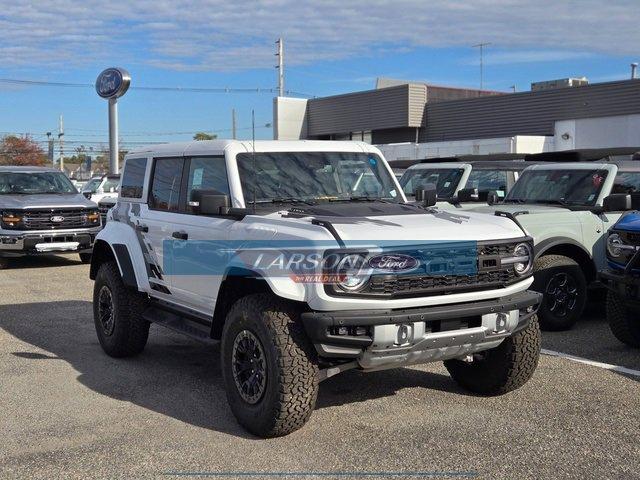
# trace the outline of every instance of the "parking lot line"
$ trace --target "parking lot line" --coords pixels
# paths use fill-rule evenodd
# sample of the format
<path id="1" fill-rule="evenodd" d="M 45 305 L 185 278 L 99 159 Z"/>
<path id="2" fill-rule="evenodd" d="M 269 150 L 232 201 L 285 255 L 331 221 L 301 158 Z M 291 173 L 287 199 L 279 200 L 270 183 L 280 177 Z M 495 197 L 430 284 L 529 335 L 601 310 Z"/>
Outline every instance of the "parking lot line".
<path id="1" fill-rule="evenodd" d="M 563 358 L 588 365 L 633 376 L 640 377 L 640 370 L 636 370 L 620 366 L 591 360 L 557 351 L 542 349 L 541 354 Z"/>

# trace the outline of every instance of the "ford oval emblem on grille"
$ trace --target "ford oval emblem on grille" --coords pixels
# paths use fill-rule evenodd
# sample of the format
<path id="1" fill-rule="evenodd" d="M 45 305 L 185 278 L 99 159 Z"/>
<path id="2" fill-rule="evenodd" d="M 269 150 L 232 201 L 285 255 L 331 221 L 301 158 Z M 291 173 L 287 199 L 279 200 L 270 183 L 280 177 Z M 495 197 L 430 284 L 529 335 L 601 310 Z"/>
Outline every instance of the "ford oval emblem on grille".
<path id="1" fill-rule="evenodd" d="M 397 272 L 398 271 L 405 271 L 415 269 L 419 264 L 418 260 L 410 256 L 402 254 L 380 254 L 382 255 L 377 255 L 369 259 L 369 266 L 375 269 Z"/>
<path id="2" fill-rule="evenodd" d="M 66 219 L 62 216 L 53 216 L 49 219 L 53 222 L 56 223 L 61 223 Z"/>

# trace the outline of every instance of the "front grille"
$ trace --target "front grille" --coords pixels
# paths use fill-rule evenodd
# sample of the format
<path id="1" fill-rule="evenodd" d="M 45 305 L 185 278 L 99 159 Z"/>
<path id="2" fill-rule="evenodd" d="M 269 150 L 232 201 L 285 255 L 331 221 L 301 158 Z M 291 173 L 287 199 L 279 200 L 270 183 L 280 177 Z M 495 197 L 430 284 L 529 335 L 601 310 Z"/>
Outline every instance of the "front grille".
<path id="1" fill-rule="evenodd" d="M 22 223 L 15 228 L 22 230 L 53 230 L 79 228 L 94 226 L 87 219 L 87 214 L 91 211 L 88 209 L 45 209 L 41 210 L 33 210 L 18 212 L 14 213 L 22 215 L 23 219 Z"/>
<path id="2" fill-rule="evenodd" d="M 622 240 L 625 244 L 633 245 L 635 246 L 640 245 L 640 233 L 631 232 L 625 231 L 619 231 L 615 233 L 619 234 Z"/>
<path id="3" fill-rule="evenodd" d="M 334 295 L 346 295 L 363 297 L 406 298 L 469 292 L 502 288 L 524 279 L 517 275 L 513 264 L 502 265 L 500 259 L 513 256 L 515 248 L 520 243 L 527 242 L 531 245 L 530 239 L 487 242 L 478 242 L 469 252 L 469 246 L 463 246 L 457 249 L 451 248 L 438 252 L 437 248 L 432 251 L 427 250 L 422 252 L 422 261 L 435 258 L 436 262 L 427 267 L 423 267 L 422 271 L 376 274 L 372 275 L 366 287 L 356 293 L 347 294 L 332 286 L 327 286 L 327 293 Z M 438 270 L 438 266 L 444 251 L 448 254 L 449 270 Z"/>
<path id="4" fill-rule="evenodd" d="M 501 288 L 518 279 L 513 268 L 494 271 L 479 272 L 475 275 L 442 275 L 438 276 L 420 275 L 376 275 L 371 277 L 367 293 L 374 295 L 381 295 L 397 297 L 408 296 L 414 296 L 456 293 L 463 291 L 484 290 L 492 288 Z"/>

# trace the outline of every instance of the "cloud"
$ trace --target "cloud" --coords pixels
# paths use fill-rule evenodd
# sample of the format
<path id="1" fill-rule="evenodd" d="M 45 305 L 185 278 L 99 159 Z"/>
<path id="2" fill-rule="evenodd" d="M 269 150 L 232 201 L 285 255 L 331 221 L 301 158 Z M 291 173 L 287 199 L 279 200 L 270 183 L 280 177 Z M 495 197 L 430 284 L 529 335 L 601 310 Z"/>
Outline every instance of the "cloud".
<path id="1" fill-rule="evenodd" d="M 140 0 L 133 2 L 54 0 L 30 3 L 16 8 L 13 2 L 0 0 L 3 14 L 0 18 L 0 54 L 5 68 L 66 65 L 83 66 L 115 60 L 126 65 L 145 64 L 174 70 L 226 70 L 273 67 L 274 40 L 280 36 L 285 37 L 287 64 L 298 65 L 385 54 L 423 48 L 468 47 L 481 41 L 492 42 L 497 52 L 487 52 L 486 62 L 497 63 L 557 61 L 596 54 L 613 55 L 636 54 L 640 39 L 640 10 L 636 0 L 568 0 L 561 2 L 554 0 L 478 0 L 471 2 L 444 0 L 363 0 L 310 2 L 289 0 L 228 1 L 224 0 Z"/>

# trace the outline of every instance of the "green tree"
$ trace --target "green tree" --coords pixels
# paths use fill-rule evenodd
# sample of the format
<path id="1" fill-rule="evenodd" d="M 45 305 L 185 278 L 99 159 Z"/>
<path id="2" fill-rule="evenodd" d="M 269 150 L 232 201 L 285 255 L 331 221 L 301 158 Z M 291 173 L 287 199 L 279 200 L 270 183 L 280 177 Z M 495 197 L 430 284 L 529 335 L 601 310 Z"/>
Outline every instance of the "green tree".
<path id="1" fill-rule="evenodd" d="M 208 140 L 213 140 L 217 138 L 217 134 L 211 134 L 204 132 L 197 132 L 193 137 L 193 139 L 197 141 Z"/>

